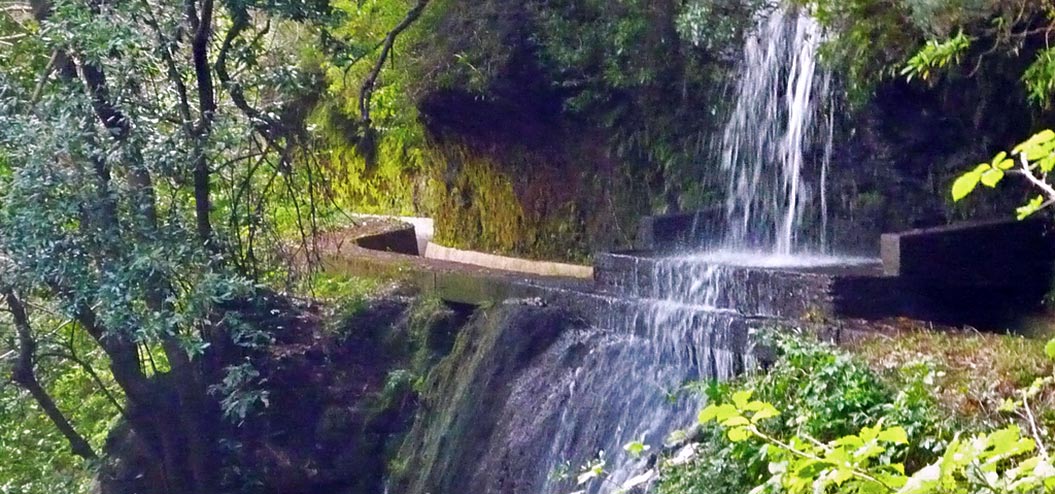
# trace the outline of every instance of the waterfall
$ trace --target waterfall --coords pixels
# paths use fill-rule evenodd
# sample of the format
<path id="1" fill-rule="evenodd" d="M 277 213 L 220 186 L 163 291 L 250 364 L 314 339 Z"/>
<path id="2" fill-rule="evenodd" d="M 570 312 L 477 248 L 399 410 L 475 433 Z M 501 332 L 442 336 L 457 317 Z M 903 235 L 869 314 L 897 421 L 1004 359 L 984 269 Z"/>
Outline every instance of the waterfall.
<path id="1" fill-rule="evenodd" d="M 671 257 L 651 257 L 647 254 L 602 254 L 596 259 L 598 292 L 556 291 L 551 298 L 558 303 L 575 299 L 590 326 L 564 332 L 509 383 L 500 387 L 509 397 L 486 405 L 496 424 L 487 429 L 486 449 L 457 460 L 477 463 L 475 471 L 449 482 L 463 488 L 442 493 L 470 491 L 518 494 L 564 494 L 577 490 L 573 474 L 600 451 L 606 451 L 606 480 L 588 486 L 589 493 L 619 493 L 625 482 L 648 469 L 647 460 L 631 458 L 622 448 L 627 442 L 642 441 L 658 452 L 671 431 L 692 427 L 704 402 L 700 395 L 682 392 L 687 383 L 729 379 L 755 367 L 750 329 L 787 327 L 790 321 L 805 319 L 817 306 L 810 294 L 825 291 L 825 283 L 795 270 L 822 270 L 854 261 L 809 253 L 824 250 L 828 203 L 825 197 L 834 118 L 831 76 L 816 65 L 821 32 L 814 19 L 782 7 L 769 9 L 745 44 L 743 64 L 735 86 L 736 102 L 722 136 L 721 169 L 727 176 L 726 231 L 722 250 Z M 473 410 L 447 414 L 453 420 L 472 421 Z M 432 431 L 441 446 L 447 428 Z"/>
<path id="2" fill-rule="evenodd" d="M 564 378 L 569 406 L 563 406 L 548 456 L 547 469 L 555 469 L 568 458 L 581 462 L 596 450 L 606 450 L 609 474 L 605 484 L 593 487 L 590 492 L 617 493 L 624 482 L 643 471 L 643 460 L 633 460 L 620 449 L 624 443 L 640 440 L 657 450 L 671 431 L 693 425 L 703 399 L 670 394 L 692 380 L 729 379 L 753 367 L 748 331 L 751 324 L 778 325 L 796 309 L 806 313 L 808 303 L 795 299 L 796 290 L 782 278 L 771 283 L 768 270 L 826 266 L 843 261 L 808 253 L 826 250 L 827 203 L 825 195 L 834 119 L 831 76 L 816 63 L 822 31 L 815 20 L 790 8 L 775 6 L 764 11 L 744 47 L 742 65 L 735 84 L 735 102 L 722 135 L 720 162 L 727 181 L 726 228 L 721 250 L 675 257 L 638 258 L 609 289 L 626 300 L 621 310 L 610 309 L 585 347 L 590 349 L 573 374 Z M 568 484 L 552 479 L 543 485 L 542 493 L 557 493 Z M 559 344 L 553 352 L 565 352 Z"/>
<path id="3" fill-rule="evenodd" d="M 825 191 L 832 136 L 832 92 L 831 75 L 817 66 L 817 51 L 821 38 L 821 29 L 812 17 L 775 6 L 760 22 L 745 43 L 742 67 L 735 88 L 735 103 L 724 130 L 720 155 L 721 169 L 726 176 L 726 229 L 724 243 L 727 248 L 742 250 L 762 250 L 783 255 L 824 247 L 827 210 Z M 812 163 L 809 153 L 820 146 L 824 152 Z"/>
<path id="4" fill-rule="evenodd" d="M 610 310 L 589 345 L 590 351 L 567 383 L 567 400 L 580 402 L 564 408 L 550 449 L 548 469 L 567 457 L 582 461 L 592 448 L 606 450 L 609 475 L 605 484 L 593 487 L 592 492 L 618 492 L 622 483 L 643 471 L 643 461 L 629 458 L 620 448 L 627 442 L 641 440 L 656 450 L 672 430 L 692 426 L 702 399 L 669 394 L 693 380 L 728 379 L 753 367 L 747 328 L 754 324 L 776 325 L 796 310 L 806 313 L 809 303 L 795 298 L 797 291 L 783 278 L 770 276 L 771 270 L 826 266 L 846 261 L 808 253 L 826 250 L 827 202 L 825 190 L 832 147 L 834 112 L 831 76 L 817 64 L 821 30 L 816 21 L 799 11 L 776 5 L 764 11 L 755 30 L 745 41 L 742 65 L 735 84 L 735 102 L 722 135 L 720 162 L 727 181 L 726 230 L 721 249 L 708 253 L 659 258 L 638 258 L 609 289 L 628 299 L 623 310 Z M 552 493 L 565 485 L 550 479 L 541 492 Z"/>
<path id="5" fill-rule="evenodd" d="M 730 379 L 756 366 L 749 348 L 747 320 L 730 307 L 741 302 L 759 306 L 755 301 L 737 300 L 717 296 L 723 293 L 736 293 L 749 298 L 755 295 L 745 288 L 735 269 L 691 259 L 670 258 L 632 261 L 636 264 L 613 290 L 617 296 L 607 301 L 594 329 L 564 337 L 565 343 L 554 345 L 546 357 L 549 362 L 567 361 L 576 347 L 588 350 L 562 379 L 551 380 L 563 386 L 559 416 L 546 457 L 545 472 L 557 471 L 569 462 L 574 469 L 603 449 L 607 463 L 605 480 L 589 487 L 589 493 L 618 493 L 627 481 L 647 470 L 647 458 L 632 458 L 621 448 L 630 441 L 641 441 L 658 452 L 673 431 L 691 427 L 704 402 L 701 396 L 684 388 L 690 383 Z M 566 480 L 551 476 L 545 480 L 540 493 L 559 494 L 577 490 Z M 517 388 L 539 380 L 539 374 L 526 374 Z M 559 366 L 544 364 L 542 369 L 552 369 Z"/>

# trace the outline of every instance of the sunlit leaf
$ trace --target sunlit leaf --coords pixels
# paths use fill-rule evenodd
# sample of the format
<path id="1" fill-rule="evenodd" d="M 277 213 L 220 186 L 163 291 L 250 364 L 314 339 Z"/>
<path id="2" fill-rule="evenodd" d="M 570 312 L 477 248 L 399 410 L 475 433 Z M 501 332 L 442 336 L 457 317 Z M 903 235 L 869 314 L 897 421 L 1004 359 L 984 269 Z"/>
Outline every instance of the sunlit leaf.
<path id="1" fill-rule="evenodd" d="M 953 183 L 952 190 L 952 198 L 954 202 L 961 200 L 971 193 L 977 186 L 981 179 L 981 173 L 970 172 L 961 176 Z"/>
<path id="2" fill-rule="evenodd" d="M 878 440 L 889 442 L 895 444 L 908 444 L 908 438 L 907 431 L 901 427 L 892 427 L 881 432 L 878 436 Z"/>
<path id="3" fill-rule="evenodd" d="M 728 430 L 727 436 L 731 442 L 735 443 L 744 441 L 751 437 L 750 431 L 743 427 L 737 427 Z"/>
<path id="4" fill-rule="evenodd" d="M 634 441 L 624 445 L 624 450 L 633 457 L 636 458 L 640 457 L 643 453 L 647 452 L 651 447 L 640 441 Z"/>
<path id="5" fill-rule="evenodd" d="M 1005 176 L 1005 172 L 999 169 L 992 169 L 982 174 L 980 181 L 983 185 L 991 188 L 996 186 Z"/>

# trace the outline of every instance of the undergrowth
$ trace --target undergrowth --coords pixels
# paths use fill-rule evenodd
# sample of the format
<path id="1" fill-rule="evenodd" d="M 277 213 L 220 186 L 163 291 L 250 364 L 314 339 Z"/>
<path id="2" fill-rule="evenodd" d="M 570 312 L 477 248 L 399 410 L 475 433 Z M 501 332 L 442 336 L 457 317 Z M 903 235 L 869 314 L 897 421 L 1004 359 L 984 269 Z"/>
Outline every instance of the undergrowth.
<path id="1" fill-rule="evenodd" d="M 714 383 L 705 388 L 710 406 L 701 415 L 701 424 L 692 444 L 662 460 L 658 494 L 733 494 L 769 492 L 940 492 L 988 493 L 1001 492 L 1050 492 L 1055 483 L 1043 445 L 1054 422 L 1051 377 L 1055 344 L 1017 336 L 927 331 L 916 329 L 859 336 L 842 348 L 819 343 L 801 335 L 764 335 L 763 340 L 776 351 L 777 359 L 768 371 L 730 383 Z M 848 446 L 863 441 L 869 450 Z"/>
<path id="2" fill-rule="evenodd" d="M 715 383 L 705 388 L 709 403 L 728 403 L 738 390 L 753 389 L 757 399 L 770 403 L 783 412 L 779 418 L 766 424 L 766 431 L 777 438 L 805 434 L 822 441 L 838 438 L 882 420 L 887 425 L 904 427 L 910 438 L 908 451 L 904 451 L 908 464 L 923 465 L 933 460 L 952 436 L 954 421 L 941 411 L 939 403 L 930 393 L 926 383 L 937 371 L 931 366 L 907 366 L 900 368 L 897 379 L 906 385 L 896 386 L 892 381 L 876 372 L 863 360 L 830 346 L 812 341 L 800 335 L 781 336 L 766 335 L 780 357 L 767 372 L 730 383 Z M 743 494 L 770 479 L 769 460 L 764 443 L 749 441 L 731 442 L 723 428 L 712 424 L 703 426 L 696 436 L 699 441 L 694 458 L 684 463 L 663 462 L 661 483 L 656 491 L 660 494 Z"/>

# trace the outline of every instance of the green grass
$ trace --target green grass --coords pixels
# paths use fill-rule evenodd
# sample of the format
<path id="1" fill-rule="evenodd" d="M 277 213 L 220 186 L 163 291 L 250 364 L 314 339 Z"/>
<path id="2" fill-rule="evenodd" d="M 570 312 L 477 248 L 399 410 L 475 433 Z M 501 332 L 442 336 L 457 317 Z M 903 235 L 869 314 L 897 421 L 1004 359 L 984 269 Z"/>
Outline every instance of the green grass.
<path id="1" fill-rule="evenodd" d="M 994 425 L 1008 419 L 998 409 L 1005 398 L 1011 397 L 1018 389 L 1027 387 L 1039 376 L 1050 375 L 1052 363 L 1044 354 L 1045 338 L 995 334 L 969 331 L 942 331 L 911 327 L 862 337 L 847 345 L 847 349 L 865 361 L 880 374 L 896 382 L 902 381 L 900 369 L 919 364 L 934 367 L 932 392 L 944 409 L 961 419 L 981 425 Z M 1055 409 L 1055 396 L 1045 396 L 1037 403 L 1039 408 L 1050 410 Z"/>
<path id="2" fill-rule="evenodd" d="M 301 295 L 310 296 L 321 300 L 341 302 L 357 299 L 364 299 L 379 292 L 385 284 L 385 280 L 379 278 L 359 276 L 327 272 L 319 272 L 305 280 L 297 290 Z"/>

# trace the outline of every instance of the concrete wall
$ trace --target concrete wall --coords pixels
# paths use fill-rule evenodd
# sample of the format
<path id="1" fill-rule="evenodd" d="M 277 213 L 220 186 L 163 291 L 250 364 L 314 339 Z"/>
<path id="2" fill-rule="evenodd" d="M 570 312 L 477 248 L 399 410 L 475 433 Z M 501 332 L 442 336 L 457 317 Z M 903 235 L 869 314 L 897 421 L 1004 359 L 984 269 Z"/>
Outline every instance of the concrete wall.
<path id="1" fill-rule="evenodd" d="M 589 266 L 584 266 L 507 257 L 472 251 L 465 251 L 442 246 L 430 242 L 426 249 L 426 258 L 472 265 L 500 270 L 544 276 L 551 276 L 588 279 L 593 278 L 593 268 Z"/>
<path id="2" fill-rule="evenodd" d="M 1046 221 L 1037 219 L 1025 221 L 998 221 L 966 223 L 934 228 L 912 230 L 900 233 L 884 234 L 881 241 L 881 252 L 885 274 L 920 283 L 935 283 L 948 286 L 969 286 L 1010 287 L 1035 284 L 1046 285 L 1050 283 L 1052 265 L 1055 261 L 1053 238 Z"/>
<path id="3" fill-rule="evenodd" d="M 643 218 L 639 224 L 637 241 L 635 247 L 641 250 L 666 251 L 677 250 L 687 248 L 700 248 L 717 243 L 720 239 L 720 229 L 724 212 L 719 208 L 683 213 L 650 216 Z"/>

